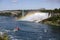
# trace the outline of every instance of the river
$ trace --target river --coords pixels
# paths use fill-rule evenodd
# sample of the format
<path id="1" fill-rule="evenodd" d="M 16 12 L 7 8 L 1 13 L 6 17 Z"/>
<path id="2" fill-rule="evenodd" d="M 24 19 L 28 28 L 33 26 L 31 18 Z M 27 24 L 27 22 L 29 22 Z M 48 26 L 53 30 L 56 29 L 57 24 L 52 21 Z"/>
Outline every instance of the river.
<path id="1" fill-rule="evenodd" d="M 42 23 L 34 23 L 34 22 L 28 22 L 28 21 L 17 21 L 15 20 L 15 17 L 8 17 L 8 16 L 0 16 L 0 31 L 7 32 L 10 37 L 10 40 L 60 40 L 60 27 L 59 28 L 55 26 L 51 26 L 46 24 L 42 24 Z M 20 29 L 19 31 L 16 31 L 16 32 L 11 31 L 16 27 L 19 27 Z M 8 32 L 7 31 L 8 31 Z"/>

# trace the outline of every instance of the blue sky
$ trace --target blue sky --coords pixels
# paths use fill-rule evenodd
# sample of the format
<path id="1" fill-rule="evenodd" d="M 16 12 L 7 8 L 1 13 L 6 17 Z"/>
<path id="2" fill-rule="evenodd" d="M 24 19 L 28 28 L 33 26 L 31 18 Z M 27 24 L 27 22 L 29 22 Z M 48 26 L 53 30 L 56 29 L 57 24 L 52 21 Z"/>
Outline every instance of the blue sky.
<path id="1" fill-rule="evenodd" d="M 21 9 L 37 9 L 44 8 L 49 9 L 60 8 L 60 0 L 0 0 L 0 10 L 12 10 L 16 9 L 14 10 Z"/>

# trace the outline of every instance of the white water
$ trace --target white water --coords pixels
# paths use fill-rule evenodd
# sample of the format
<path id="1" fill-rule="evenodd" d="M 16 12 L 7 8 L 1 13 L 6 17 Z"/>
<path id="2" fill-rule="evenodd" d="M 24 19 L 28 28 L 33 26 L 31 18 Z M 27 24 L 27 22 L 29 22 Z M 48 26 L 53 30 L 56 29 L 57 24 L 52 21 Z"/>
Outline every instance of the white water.
<path id="1" fill-rule="evenodd" d="M 52 16 L 47 14 L 49 13 L 36 12 L 36 13 L 27 14 L 27 15 L 18 20 L 18 21 L 22 20 L 20 21 L 29 21 L 38 22 L 48 18 Z"/>

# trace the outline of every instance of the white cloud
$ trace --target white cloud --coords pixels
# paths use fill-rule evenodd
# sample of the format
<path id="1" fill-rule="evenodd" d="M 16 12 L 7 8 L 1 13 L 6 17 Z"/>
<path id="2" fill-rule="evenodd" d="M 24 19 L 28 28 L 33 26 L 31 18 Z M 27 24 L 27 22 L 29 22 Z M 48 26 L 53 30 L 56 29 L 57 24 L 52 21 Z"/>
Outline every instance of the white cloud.
<path id="1" fill-rule="evenodd" d="M 16 5 L 18 0 L 12 0 L 14 6 L 15 5 Z"/>
<path id="2" fill-rule="evenodd" d="M 60 2 L 60 0 L 48 0 L 46 1 L 56 2 Z"/>
<path id="3" fill-rule="evenodd" d="M 12 0 L 12 2 L 16 3 L 18 0 Z"/>

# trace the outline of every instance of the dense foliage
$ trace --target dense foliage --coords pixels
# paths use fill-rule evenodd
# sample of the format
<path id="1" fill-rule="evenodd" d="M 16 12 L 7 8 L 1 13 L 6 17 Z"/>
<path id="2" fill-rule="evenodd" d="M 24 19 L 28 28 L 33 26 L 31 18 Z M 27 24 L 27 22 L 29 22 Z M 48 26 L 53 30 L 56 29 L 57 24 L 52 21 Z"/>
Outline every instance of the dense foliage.
<path id="1" fill-rule="evenodd" d="M 4 13 L 0 13 L 0 16 L 11 16 L 11 13 L 10 12 L 6 12 Z"/>
<path id="2" fill-rule="evenodd" d="M 60 15 L 56 15 L 58 16 L 53 16 L 49 18 L 42 21 L 42 23 L 50 24 L 51 25 L 60 26 Z"/>
<path id="3" fill-rule="evenodd" d="M 5 33 L 2 35 L 0 35 L 0 40 L 9 40 L 9 38 L 7 34 Z"/>
<path id="4" fill-rule="evenodd" d="M 39 11 L 44 12 L 55 13 L 60 13 L 60 8 L 58 9 L 56 8 L 52 10 L 51 9 L 49 10 L 44 9 L 46 10 L 41 10 Z"/>

